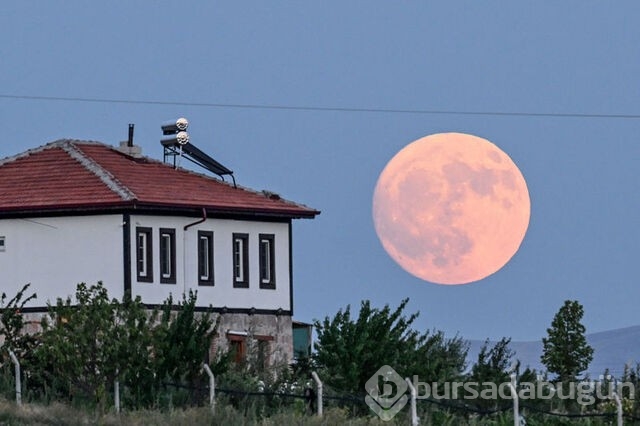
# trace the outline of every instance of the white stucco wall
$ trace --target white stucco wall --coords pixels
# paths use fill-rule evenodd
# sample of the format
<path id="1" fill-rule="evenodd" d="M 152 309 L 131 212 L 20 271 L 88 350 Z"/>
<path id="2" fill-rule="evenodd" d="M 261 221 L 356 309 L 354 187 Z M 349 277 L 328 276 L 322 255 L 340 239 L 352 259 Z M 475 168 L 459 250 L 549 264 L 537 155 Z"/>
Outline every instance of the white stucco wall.
<path id="1" fill-rule="evenodd" d="M 198 305 L 241 309 L 290 310 L 289 225 L 284 223 L 213 219 L 209 219 L 184 231 L 184 226 L 198 219 L 171 216 L 131 215 L 131 286 L 133 295 L 140 295 L 145 304 L 162 304 L 171 293 L 176 301 L 181 300 L 183 294 L 192 289 L 198 291 Z M 101 280 L 108 290 L 110 297 L 121 299 L 124 291 L 123 218 L 121 214 L 108 215 L 9 219 L 0 219 L 0 235 L 5 241 L 4 251 L 0 251 L 0 290 L 10 298 L 26 283 L 32 283 L 29 292 L 37 293 L 38 298 L 27 306 L 33 307 L 45 307 L 48 301 L 54 303 L 58 297 L 64 298 L 75 295 L 76 286 L 80 281 L 91 285 Z M 153 283 L 137 282 L 136 260 L 136 227 L 148 227 L 153 229 Z M 159 233 L 160 228 L 176 229 L 176 284 L 160 284 Z M 197 243 L 198 230 L 214 232 L 214 286 L 198 286 Z M 232 237 L 233 233 L 245 233 L 249 235 L 249 288 L 233 288 Z M 259 265 L 258 238 L 261 233 L 275 235 L 275 289 L 261 289 L 259 281 Z"/>
<path id="2" fill-rule="evenodd" d="M 171 293 L 176 301 L 191 289 L 198 291 L 198 306 L 208 306 L 246 309 L 250 308 L 275 310 L 279 309 L 290 310 L 289 227 L 288 223 L 278 223 L 215 219 L 209 219 L 184 231 L 184 226 L 198 220 L 194 218 L 184 218 L 168 216 L 131 215 L 131 271 L 133 296 L 140 295 L 146 304 L 162 304 Z M 148 227 L 153 229 L 153 271 L 154 283 L 137 282 L 136 259 L 136 227 Z M 197 263 L 197 238 L 198 230 L 214 232 L 214 286 L 198 286 Z M 176 243 L 176 284 L 160 284 L 159 249 L 159 228 L 175 229 Z M 233 233 L 249 233 L 249 288 L 233 288 L 232 237 Z M 276 286 L 275 290 L 259 288 L 259 267 L 258 238 L 261 233 L 275 235 L 275 266 Z"/>
<path id="3" fill-rule="evenodd" d="M 122 215 L 112 215 L 16 219 L 0 219 L 0 237 L 5 237 L 5 250 L 0 252 L 0 290 L 10 298 L 26 283 L 32 283 L 28 293 L 37 293 L 37 299 L 28 305 L 34 307 L 45 307 L 48 301 L 54 303 L 58 297 L 66 298 L 75 294 L 76 285 L 80 282 L 85 282 L 90 285 L 102 281 L 107 288 L 111 297 L 121 298 L 123 294 L 123 232 Z"/>

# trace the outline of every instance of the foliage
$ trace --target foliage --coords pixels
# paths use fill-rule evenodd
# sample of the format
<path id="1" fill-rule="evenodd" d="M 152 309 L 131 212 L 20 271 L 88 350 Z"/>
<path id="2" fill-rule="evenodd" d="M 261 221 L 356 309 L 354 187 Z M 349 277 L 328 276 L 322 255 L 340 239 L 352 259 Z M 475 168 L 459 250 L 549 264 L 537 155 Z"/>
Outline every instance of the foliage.
<path id="1" fill-rule="evenodd" d="M 43 331 L 40 344 L 37 349 L 36 354 L 41 368 L 39 372 L 57 392 L 66 393 L 69 398 L 86 399 L 102 407 L 106 404 L 107 393 L 112 387 L 120 365 L 127 365 L 130 359 L 123 356 L 126 349 L 126 343 L 119 340 L 117 311 L 117 301 L 110 301 L 106 289 L 100 284 L 89 286 L 82 283 L 77 286 L 74 302 L 70 297 L 64 301 L 59 298 L 55 306 L 49 306 L 51 321 L 43 321 Z"/>
<path id="2" fill-rule="evenodd" d="M 621 382 L 624 383 L 629 383 L 633 385 L 634 392 L 630 389 L 626 387 L 622 389 L 622 393 L 621 397 L 626 401 L 625 412 L 626 414 L 635 416 L 640 418 L 640 363 L 636 363 L 635 368 L 629 365 L 625 365 Z"/>
<path id="3" fill-rule="evenodd" d="M 406 317 L 403 312 L 409 300 L 405 299 L 393 312 L 388 305 L 381 309 L 372 308 L 368 300 L 362 302 L 358 318 L 352 320 L 350 306 L 338 312 L 332 319 L 326 317 L 322 322 L 317 320 L 314 323 L 318 335 L 314 360 L 323 371 L 323 376 L 331 386 L 353 394 L 360 394 L 364 392 L 366 382 L 383 365 L 392 366 L 403 378 L 417 373 L 421 380 L 435 380 L 459 375 L 464 367 L 466 348 L 461 339 L 455 338 L 448 341 L 441 332 L 423 333 L 410 329 L 418 314 L 417 312 Z"/>
<path id="4" fill-rule="evenodd" d="M 425 381 L 430 383 L 437 382 L 453 381 L 461 378 L 466 365 L 466 358 L 468 349 L 468 345 L 459 335 L 451 338 L 446 338 L 444 332 L 434 330 L 425 332 L 421 336 L 421 341 L 413 354 L 409 352 L 409 362 L 402 377 L 407 377 L 410 375 L 418 375 L 421 381 Z M 401 367 L 399 373 L 404 369 Z"/>
<path id="5" fill-rule="evenodd" d="M 157 391 L 155 368 L 152 350 L 154 344 L 152 333 L 154 325 L 154 316 L 150 317 L 139 296 L 134 299 L 126 296 L 121 303 L 114 302 L 116 323 L 115 330 L 115 338 L 118 342 L 116 354 L 115 352 L 118 379 L 123 388 L 122 399 L 126 406 L 137 408 L 148 407 L 154 404 Z"/>
<path id="6" fill-rule="evenodd" d="M 357 426 L 397 426 L 410 424 L 406 407 L 390 421 L 385 422 L 372 415 L 354 417 L 346 410 L 338 408 L 326 408 L 323 417 L 301 413 L 289 407 L 284 407 L 266 418 L 256 409 L 239 409 L 222 402 L 218 404 L 214 413 L 207 407 L 193 407 L 182 410 L 163 411 L 157 410 L 132 410 L 116 414 L 112 412 L 100 413 L 81 407 L 72 407 L 58 403 L 46 405 L 30 404 L 19 407 L 13 403 L 0 398 L 0 423 L 11 425 L 83 425 L 94 424 L 119 426 L 162 425 L 208 425 L 243 426 L 270 426 L 287 425 L 310 426 L 340 425 Z M 508 426 L 513 425 L 513 417 L 511 412 L 501 413 L 493 416 L 479 417 L 464 420 L 454 414 L 441 410 L 436 409 L 420 416 L 420 424 L 429 425 Z M 560 425 L 583 426 L 602 426 L 615 424 L 615 417 L 571 418 L 551 416 L 534 413 L 526 413 L 526 424 L 533 426 L 553 426 Z M 638 424 L 629 419 L 625 419 L 625 424 Z"/>
<path id="7" fill-rule="evenodd" d="M 314 367 L 307 361 L 299 361 L 295 364 L 291 365 L 281 362 L 265 366 L 258 354 L 258 348 L 254 345 L 249 345 L 245 363 L 233 363 L 229 365 L 227 370 L 218 377 L 218 393 L 223 401 L 245 412 L 253 411 L 266 418 L 285 410 L 301 414 L 315 412 L 309 409 L 308 401 L 303 398 L 306 389 L 313 386 L 310 372 Z"/>
<path id="8" fill-rule="evenodd" d="M 183 295 L 183 301 L 176 306 L 171 296 L 165 301 L 160 309 L 160 318 L 152 333 L 152 340 L 154 351 L 153 363 L 159 387 L 167 381 L 175 385 L 196 388 L 205 386 L 205 377 L 203 373 L 203 363 L 209 360 L 209 353 L 213 339 L 217 331 L 217 321 L 212 320 L 211 311 L 201 312 L 196 312 L 197 293 L 190 290 L 188 296 Z M 218 360 L 218 368 L 227 362 L 227 358 Z M 214 375 L 217 367 L 214 367 Z M 196 394 L 195 400 L 199 399 Z"/>
<path id="9" fill-rule="evenodd" d="M 7 301 L 7 295 L 3 292 L 0 297 L 0 332 L 4 340 L 0 348 L 1 357 L 7 359 L 8 350 L 12 350 L 18 358 L 24 361 L 29 359 L 35 344 L 36 340 L 35 336 L 23 332 L 24 326 L 24 319 L 21 313 L 25 305 L 32 300 L 37 298 L 35 292 L 29 296 L 25 297 L 25 293 L 31 284 L 25 284 L 17 293 L 14 297 Z"/>
<path id="10" fill-rule="evenodd" d="M 547 368 L 549 372 L 557 375 L 558 380 L 562 382 L 575 381 L 580 373 L 587 369 L 593 358 L 593 349 L 587 342 L 585 335 L 585 327 L 581 322 L 584 312 L 582 305 L 576 301 L 567 300 L 554 317 L 550 327 L 547 331 L 548 336 L 543 339 L 543 353 L 540 360 Z"/>
<path id="11" fill-rule="evenodd" d="M 166 381 L 179 386 L 187 385 L 193 387 L 203 384 L 202 364 L 207 360 L 211 342 L 216 330 L 210 313 L 199 314 L 195 312 L 196 294 L 192 293 L 175 307 L 170 297 L 160 308 L 161 317 L 158 321 L 158 312 L 150 314 L 139 298 L 125 297 L 123 301 L 109 300 L 106 288 L 100 283 L 90 286 L 82 283 L 77 286 L 75 299 L 58 300 L 55 306 L 49 306 L 50 320 L 43 320 L 43 332 L 35 353 L 38 363 L 33 375 L 36 379 L 31 386 L 38 386 L 51 397 L 85 401 L 103 410 L 110 402 L 110 398 L 116 377 L 123 387 L 123 401 L 127 406 L 139 408 L 157 405 L 160 391 L 166 389 Z"/>
<path id="12" fill-rule="evenodd" d="M 291 366 L 284 364 L 264 366 L 258 348 L 249 344 L 246 363 L 235 366 L 229 353 L 218 353 L 213 361 L 206 358 L 217 326 L 210 312 L 196 312 L 196 293 L 191 293 L 175 306 L 171 297 L 153 314 L 138 299 L 110 300 L 104 287 L 99 283 L 93 286 L 78 284 L 75 299 L 59 300 L 50 310 L 42 333 L 25 339 L 21 310 L 35 295 L 25 298 L 27 285 L 10 301 L 3 294 L 0 324 L 14 349 L 30 340 L 34 351 L 23 353 L 23 401 L 28 402 L 19 410 L 2 399 L 14 397 L 12 363 L 0 364 L 0 424 L 238 424 L 249 425 L 304 424 L 315 425 L 326 424 L 379 425 L 384 423 L 369 412 L 362 399 L 364 384 L 349 386 L 350 381 L 366 380 L 382 365 L 389 364 L 404 377 L 416 375 L 421 382 L 464 380 L 480 382 L 506 382 L 513 352 L 509 348 L 510 339 L 506 338 L 491 346 L 486 342 L 468 376 L 462 376 L 466 347 L 461 338 L 446 339 L 442 332 L 418 333 L 410 328 L 417 315 L 404 316 L 406 300 L 397 308 L 374 309 L 365 301 L 357 318 L 351 319 L 349 307 L 321 323 L 317 322 L 319 341 L 315 357 Z M 606 394 L 582 406 L 555 396 L 546 399 L 523 399 L 520 406 L 529 425 L 573 424 L 608 425 L 615 415 L 615 402 Z M 510 403 L 498 405 L 496 400 L 432 400 L 419 400 L 418 411 L 423 424 L 510 425 L 513 420 Z M 626 367 L 621 381 L 633 383 L 635 388 L 623 388 L 622 402 L 627 422 L 640 421 L 638 399 L 640 368 Z M 203 362 L 211 363 L 217 382 L 216 413 L 205 407 L 176 410 L 171 408 L 207 404 L 197 392 L 207 391 L 204 375 L 201 370 Z M 307 387 L 313 387 L 310 371 L 317 371 L 325 384 L 325 418 L 314 417 L 315 410 L 303 396 Z M 126 411 L 119 416 L 109 414 L 114 381 L 117 376 L 121 386 L 121 398 Z M 521 390 L 526 382 L 545 385 L 547 377 L 536 377 L 535 371 L 527 369 L 520 376 Z M 409 420 L 409 410 L 405 408 L 388 424 L 406 424 Z M 73 402 L 73 408 L 51 401 L 63 399 Z M 34 400 L 50 403 L 49 407 L 39 407 Z M 331 396 L 346 397 L 336 402 Z M 33 361 L 24 363 L 30 353 Z M 581 420 L 575 416 L 593 416 Z"/>
<path id="13" fill-rule="evenodd" d="M 502 383 L 510 382 L 510 373 L 508 370 L 511 366 L 514 353 L 509 347 L 510 338 L 503 337 L 500 341 L 496 342 L 491 348 L 487 339 L 481 348 L 476 362 L 472 368 L 468 380 L 477 383 L 494 383 L 497 387 Z M 473 402 L 481 409 L 498 408 L 498 399 L 496 394 L 496 398 L 486 399 L 480 398 Z"/>

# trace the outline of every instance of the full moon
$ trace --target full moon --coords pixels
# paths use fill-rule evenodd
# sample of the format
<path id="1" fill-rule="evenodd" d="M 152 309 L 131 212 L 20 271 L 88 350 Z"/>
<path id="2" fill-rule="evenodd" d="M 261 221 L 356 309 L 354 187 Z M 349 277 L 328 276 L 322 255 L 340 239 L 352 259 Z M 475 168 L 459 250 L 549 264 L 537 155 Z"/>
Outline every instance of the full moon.
<path id="1" fill-rule="evenodd" d="M 530 198 L 524 177 L 509 156 L 491 142 L 476 136 L 458 133 L 441 133 L 421 138 L 406 146 L 391 159 L 380 175 L 374 191 L 372 212 L 375 229 L 386 252 L 406 271 L 420 279 L 434 283 L 451 285 L 471 283 L 483 279 L 501 269 L 519 249 L 528 227 L 530 215 Z"/>

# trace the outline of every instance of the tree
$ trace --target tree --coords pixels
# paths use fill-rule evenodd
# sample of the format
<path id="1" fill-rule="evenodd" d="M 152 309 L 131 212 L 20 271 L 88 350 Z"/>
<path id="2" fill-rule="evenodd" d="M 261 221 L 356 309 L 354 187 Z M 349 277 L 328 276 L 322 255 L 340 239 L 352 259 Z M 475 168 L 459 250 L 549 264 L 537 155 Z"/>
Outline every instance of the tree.
<path id="1" fill-rule="evenodd" d="M 587 343 L 585 335 L 585 327 L 581 322 L 584 312 L 582 305 L 577 301 L 567 300 L 554 317 L 551 327 L 547 329 L 548 336 L 542 340 L 543 344 L 543 353 L 541 357 L 541 361 L 551 373 L 556 374 L 559 382 L 574 381 L 580 373 L 587 369 L 593 358 L 593 348 Z"/>
<path id="2" fill-rule="evenodd" d="M 153 406 L 157 401 L 159 392 L 169 381 L 178 386 L 203 387 L 202 365 L 207 359 L 212 340 L 216 333 L 216 323 L 209 312 L 196 312 L 196 293 L 190 291 L 177 306 L 170 296 L 157 312 L 150 313 L 138 296 L 134 299 L 126 295 L 121 303 L 116 299 L 110 300 L 106 289 L 100 281 L 95 285 L 78 284 L 74 299 L 58 299 L 55 306 L 49 306 L 49 320 L 45 317 L 42 323 L 43 330 L 35 351 L 35 375 L 40 381 L 35 384 L 52 396 L 86 401 L 96 404 L 102 411 L 109 404 L 116 376 L 122 386 L 122 396 L 127 406 L 136 408 Z"/>
<path id="3" fill-rule="evenodd" d="M 0 346 L 0 359 L 8 357 L 8 351 L 12 350 L 22 363 L 31 359 L 31 355 L 37 339 L 31 334 L 24 332 L 25 321 L 21 313 L 26 304 L 37 297 L 35 293 L 25 297 L 25 293 L 31 284 L 26 284 L 17 293 L 14 297 L 7 301 L 7 295 L 3 292 L 0 296 L 0 335 L 3 336 L 3 342 Z"/>
<path id="4" fill-rule="evenodd" d="M 158 389 L 151 349 L 153 345 L 153 329 L 155 321 L 155 317 L 149 314 L 139 295 L 132 299 L 127 293 L 120 304 L 114 301 L 115 309 L 116 326 L 114 330 L 117 343 L 116 362 L 119 381 L 121 385 L 121 398 L 124 405 L 133 408 L 150 407 L 155 401 Z"/>
<path id="5" fill-rule="evenodd" d="M 461 338 L 446 339 L 441 332 L 421 333 L 410 328 L 412 324 L 418 316 L 418 312 L 406 317 L 403 312 L 409 300 L 405 298 L 394 311 L 387 304 L 381 309 L 372 308 L 369 301 L 362 301 L 358 318 L 352 320 L 350 306 L 338 312 L 331 320 L 328 316 L 322 321 L 313 321 L 318 335 L 314 360 L 323 371 L 323 379 L 336 389 L 351 393 L 359 394 L 365 391 L 365 384 L 378 369 L 384 365 L 388 365 L 395 369 L 401 376 L 419 375 L 421 380 L 428 381 L 449 378 L 460 374 L 463 369 L 466 355 L 466 347 Z"/>
<path id="6" fill-rule="evenodd" d="M 84 282 L 77 285 L 74 304 L 71 298 L 64 300 L 58 299 L 56 305 L 48 307 L 52 322 L 42 320 L 43 331 L 40 344 L 36 351 L 40 372 L 48 385 L 53 387 L 53 391 L 73 399 L 86 399 L 104 409 L 117 372 L 120 365 L 128 365 L 129 359 L 120 359 L 125 342 L 121 341 L 118 336 L 117 301 L 109 299 L 106 289 L 100 281 L 97 285 L 87 286 Z"/>
<path id="7" fill-rule="evenodd" d="M 205 378 L 202 372 L 203 363 L 208 361 L 209 353 L 213 339 L 217 332 L 218 321 L 213 319 L 211 306 L 207 311 L 198 313 L 196 308 L 197 292 L 189 291 L 188 296 L 183 294 L 183 300 L 176 307 L 171 296 L 164 302 L 160 310 L 161 317 L 158 324 L 153 331 L 154 349 L 155 347 L 154 361 L 157 377 L 161 380 L 168 380 L 178 384 L 186 384 L 190 386 L 199 385 Z"/>
<path id="8" fill-rule="evenodd" d="M 499 384 L 510 380 L 508 369 L 511 367 L 511 360 L 514 354 L 513 350 L 509 349 L 510 338 L 503 337 L 502 339 L 490 348 L 488 339 L 483 345 L 478 355 L 477 361 L 472 367 L 470 379 L 475 382 L 491 382 Z"/>
<path id="9" fill-rule="evenodd" d="M 497 386 L 510 381 L 510 374 L 509 370 L 512 364 L 512 358 L 515 352 L 509 346 L 511 339 L 504 337 L 490 348 L 488 339 L 482 346 L 476 362 L 473 366 L 469 378 L 469 382 L 480 383 L 493 383 Z M 480 398 L 473 401 L 476 405 L 484 409 L 497 408 L 498 394 L 495 398 Z M 516 369 L 520 366 L 517 363 Z"/>

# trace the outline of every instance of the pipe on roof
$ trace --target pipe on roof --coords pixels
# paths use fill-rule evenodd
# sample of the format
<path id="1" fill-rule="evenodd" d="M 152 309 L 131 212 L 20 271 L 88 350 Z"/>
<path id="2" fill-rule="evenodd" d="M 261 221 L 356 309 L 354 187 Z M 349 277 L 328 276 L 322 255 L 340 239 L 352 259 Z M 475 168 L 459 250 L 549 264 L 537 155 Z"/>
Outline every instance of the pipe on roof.
<path id="1" fill-rule="evenodd" d="M 127 146 L 129 147 L 133 147 L 134 128 L 134 124 L 129 123 L 128 135 Z"/>

